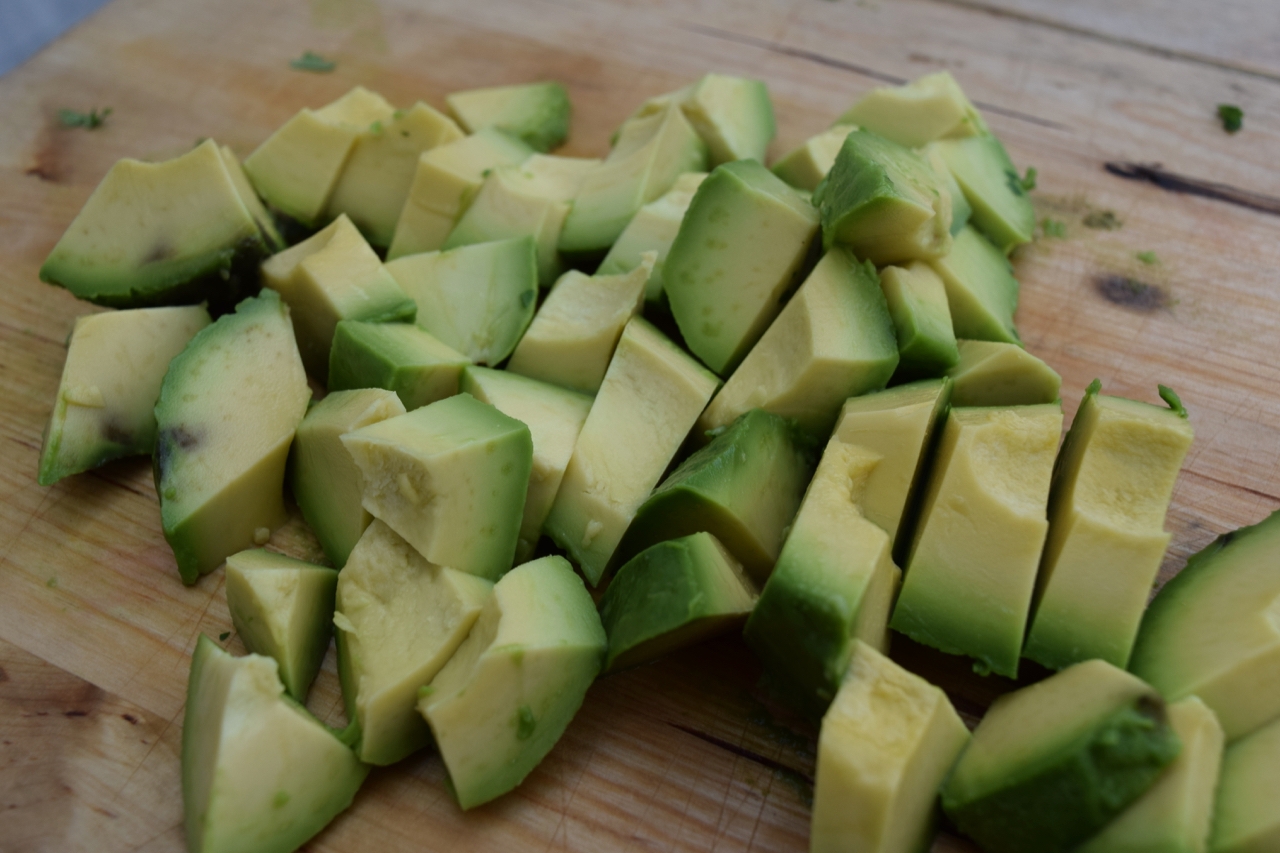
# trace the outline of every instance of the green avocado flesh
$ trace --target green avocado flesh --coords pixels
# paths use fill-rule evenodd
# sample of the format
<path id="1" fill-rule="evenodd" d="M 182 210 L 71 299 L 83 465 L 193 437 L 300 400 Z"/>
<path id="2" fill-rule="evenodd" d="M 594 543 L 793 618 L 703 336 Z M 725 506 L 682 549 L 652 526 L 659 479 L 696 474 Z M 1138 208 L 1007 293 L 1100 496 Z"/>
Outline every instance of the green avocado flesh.
<path id="1" fill-rule="evenodd" d="M 153 460 L 163 531 L 173 550 L 183 582 L 189 585 L 221 564 L 228 555 L 249 547 L 286 521 L 283 493 L 286 456 L 311 394 L 295 340 L 288 309 L 274 291 L 266 290 L 260 296 L 240 302 L 235 312 L 202 329 L 170 364 L 155 409 L 157 437 Z"/>
<path id="2" fill-rule="evenodd" d="M 666 260 L 685 214 L 697 189 L 706 177 L 706 173 L 692 172 L 681 175 L 667 193 L 642 207 L 635 215 L 613 245 L 597 270 L 597 275 L 611 275 L 629 272 L 640 266 L 645 252 L 657 253 L 645 290 L 646 305 L 660 304 L 663 294 L 663 271 Z"/>
<path id="3" fill-rule="evenodd" d="M 1280 790 L 1280 718 L 1253 733 L 1230 744 L 1223 755 L 1219 786 L 1217 792 L 1209 850 L 1213 853 L 1270 853 L 1280 848 L 1280 810 L 1276 809 L 1275 791 Z"/>
<path id="4" fill-rule="evenodd" d="M 930 262 L 933 269 L 943 279 L 956 338 L 1022 344 L 1013 321 L 1019 295 L 1019 284 L 1008 261 L 994 245 L 971 226 L 965 226 L 955 235 L 950 254 Z"/>
<path id="5" fill-rule="evenodd" d="M 858 128 L 854 125 L 839 124 L 805 141 L 803 145 L 780 158 L 771 168 L 776 175 L 792 186 L 805 191 L 813 192 L 830 171 L 847 135 Z"/>
<path id="6" fill-rule="evenodd" d="M 906 378 L 940 376 L 957 363 L 959 355 L 944 284 L 934 271 L 923 261 L 914 261 L 904 267 L 889 266 L 881 271 L 880 280 L 896 333 L 900 358 L 897 375 Z"/>
<path id="7" fill-rule="evenodd" d="M 1061 377 L 1044 362 L 1015 343 L 961 339 L 958 343 L 959 360 L 947 373 L 953 383 L 952 404 L 959 406 L 1001 406 L 1046 404 L 1060 399 Z"/>
<path id="8" fill-rule="evenodd" d="M 357 321 L 342 321 L 337 324 L 330 354 L 328 387 L 330 391 L 376 388 L 394 391 L 409 411 L 456 394 L 461 370 L 470 363 L 468 359 L 418 326 L 398 323 L 368 323 Z"/>
<path id="9" fill-rule="evenodd" d="M 272 658 L 252 654 L 234 659 L 202 633 L 193 654 L 182 733 L 182 784 L 186 844 L 190 853 L 290 853 L 301 846 L 350 805 L 369 769 L 337 737 L 300 705 L 286 697 Z"/>
<path id="10" fill-rule="evenodd" d="M 1138 679 L 1102 661 L 1094 660 L 1071 667 L 1043 681 L 998 698 L 985 715 L 942 790 L 942 808 L 958 828 L 990 853 L 1067 853 L 1096 833 L 1151 787 L 1181 750 L 1180 739 L 1168 723 L 1165 706 L 1158 693 Z"/>
<path id="11" fill-rule="evenodd" d="M 565 87 L 557 82 L 550 81 L 528 84 L 475 89 L 452 93 L 445 98 L 450 112 L 466 132 L 471 133 L 490 128 L 508 133 L 538 151 L 545 152 L 562 145 L 568 134 L 571 115 L 571 104 Z"/>
<path id="12" fill-rule="evenodd" d="M 919 148 L 935 140 L 946 138 L 961 138 L 989 133 L 986 124 L 949 72 L 943 71 L 918 78 L 903 86 L 877 88 L 865 95 L 837 119 L 837 123 L 857 125 L 908 148 Z"/>
<path id="13" fill-rule="evenodd" d="M 962 139 L 949 139 L 935 143 L 937 150 L 962 190 L 972 208 L 972 222 L 1006 255 L 1019 245 L 1030 242 L 1036 226 L 1035 212 L 1017 171 L 1000 141 L 993 135 L 981 135 Z"/>
<path id="14" fill-rule="evenodd" d="M 767 88 L 761 81 L 721 74 L 711 73 L 683 89 L 650 99 L 637 111 L 636 116 L 643 116 L 660 110 L 673 103 L 679 106 L 708 149 L 710 167 L 734 160 L 749 159 L 764 163 L 768 146 L 776 131 L 774 114 Z"/>

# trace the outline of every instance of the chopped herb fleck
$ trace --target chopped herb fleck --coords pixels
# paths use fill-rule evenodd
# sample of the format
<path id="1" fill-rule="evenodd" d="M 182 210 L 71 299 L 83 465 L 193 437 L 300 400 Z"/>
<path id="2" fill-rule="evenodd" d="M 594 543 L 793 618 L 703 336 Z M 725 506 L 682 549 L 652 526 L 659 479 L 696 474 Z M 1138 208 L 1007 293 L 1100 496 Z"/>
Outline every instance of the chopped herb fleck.
<path id="1" fill-rule="evenodd" d="M 1028 167 L 1025 176 L 1020 181 L 1023 190 L 1028 192 L 1036 189 L 1038 170 L 1034 167 Z"/>
<path id="2" fill-rule="evenodd" d="M 1158 385 L 1158 392 L 1160 397 L 1169 405 L 1170 409 L 1183 419 L 1188 419 L 1188 413 L 1181 401 L 1179 395 L 1170 387 L 1163 385 Z"/>
<path id="3" fill-rule="evenodd" d="M 380 135 L 384 129 L 383 122 L 380 120 L 375 120 L 370 126 L 369 131 L 376 135 Z"/>
<path id="4" fill-rule="evenodd" d="M 81 127 L 92 130 L 104 124 L 108 116 L 113 112 L 112 108 L 108 107 L 101 110 L 93 109 L 86 113 L 66 108 L 58 110 L 58 117 L 61 124 L 65 127 Z"/>
<path id="5" fill-rule="evenodd" d="M 225 642 L 231 635 L 231 631 L 224 631 L 219 636 L 219 641 Z"/>
<path id="6" fill-rule="evenodd" d="M 1041 228 L 1045 237 L 1050 237 L 1064 240 L 1067 236 L 1066 223 L 1061 221 L 1046 217 L 1041 221 Z"/>
<path id="7" fill-rule="evenodd" d="M 1135 257 L 1144 264 L 1149 265 L 1155 265 L 1159 263 L 1159 259 L 1154 251 L 1144 251 L 1135 253 Z"/>
<path id="8" fill-rule="evenodd" d="M 58 582 L 56 576 L 48 578 L 46 585 L 47 587 L 52 589 L 57 588 Z"/>
<path id="9" fill-rule="evenodd" d="M 1224 130 L 1229 133 L 1235 133 L 1242 129 L 1242 125 L 1244 114 L 1243 110 L 1239 106 L 1223 103 L 1217 106 L 1217 114 L 1222 123 Z"/>
<path id="10" fill-rule="evenodd" d="M 325 73 L 333 71 L 337 62 L 326 59 L 313 51 L 307 50 L 298 58 L 290 61 L 290 65 L 293 69 L 317 73 Z"/>
<path id="11" fill-rule="evenodd" d="M 1122 227 L 1122 222 L 1113 211 L 1107 210 L 1102 211 L 1093 211 L 1086 215 L 1082 221 L 1085 226 L 1092 229 L 1101 230 L 1116 230 Z"/>
<path id="12" fill-rule="evenodd" d="M 1094 396 L 1100 393 L 1102 386 L 1101 378 L 1095 378 L 1086 389 L 1086 396 Z"/>

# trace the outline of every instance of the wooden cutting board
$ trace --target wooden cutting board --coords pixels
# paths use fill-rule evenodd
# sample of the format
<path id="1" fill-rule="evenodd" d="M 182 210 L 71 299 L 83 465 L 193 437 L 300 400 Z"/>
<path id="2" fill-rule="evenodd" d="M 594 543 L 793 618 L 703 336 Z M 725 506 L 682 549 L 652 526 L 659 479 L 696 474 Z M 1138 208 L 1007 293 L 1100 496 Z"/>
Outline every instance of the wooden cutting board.
<path id="1" fill-rule="evenodd" d="M 1023 287 L 1018 322 L 1028 348 L 1062 372 L 1068 416 L 1094 376 L 1111 392 L 1154 401 L 1157 381 L 1180 391 L 1198 435 L 1168 515 L 1174 541 L 1161 578 L 1226 529 L 1257 521 L 1280 505 L 1280 73 L 1272 41 L 1256 38 L 1276 25 L 1271 0 L 1233 0 L 1231 15 L 1195 17 L 1196 0 L 1143 0 L 1118 19 L 1105 13 L 1110 4 L 1011 0 L 978 4 L 924 0 L 646 0 L 489 0 L 464 3 L 358 0 L 263 3 L 256 0 L 119 0 L 0 82 L 0 642 L 0 851 L 166 851 L 183 849 L 178 757 L 188 660 L 200 631 L 215 637 L 231 629 L 220 571 L 183 588 L 160 530 L 148 462 L 123 461 L 45 489 L 34 482 L 41 431 L 51 409 L 71 322 L 93 308 L 37 281 L 38 266 L 110 164 L 122 156 L 166 157 L 211 136 L 245 155 L 302 105 L 319 106 L 360 83 L 404 106 L 419 98 L 438 106 L 453 89 L 553 78 L 569 86 L 576 112 L 567 154 L 600 156 L 611 132 L 638 102 L 714 70 L 762 77 L 773 93 L 779 125 L 775 156 L 823 128 L 866 88 L 947 67 L 981 106 L 1019 165 L 1039 168 L 1038 215 L 1066 222 L 1067 239 L 1040 239 L 1015 257 Z M 814 735 L 774 718 L 755 687 L 759 667 L 732 637 L 597 683 L 561 744 L 517 792 L 464 816 L 445 791 L 439 758 L 426 754 L 372 775 L 352 808 L 307 847 L 311 850 L 805 850 Z M 897 640 L 894 655 L 943 684 L 971 720 L 1009 683 L 966 674 L 964 664 Z M 308 703 L 326 721 L 342 719 L 332 655 Z M 113 107 L 108 124 L 94 131 L 60 128 L 56 110 Z M 296 516 L 271 546 L 305 558 L 320 551 Z M 291 71 L 288 61 L 309 48 L 339 62 L 330 75 Z M 1223 100 L 1246 107 L 1245 131 L 1228 137 L 1212 116 Z M 1124 223 L 1117 231 L 1091 230 L 1081 219 L 1109 209 Z M 1134 163 L 1163 165 L 1144 180 L 1112 175 Z M 934 850 L 970 849 L 943 834 Z"/>

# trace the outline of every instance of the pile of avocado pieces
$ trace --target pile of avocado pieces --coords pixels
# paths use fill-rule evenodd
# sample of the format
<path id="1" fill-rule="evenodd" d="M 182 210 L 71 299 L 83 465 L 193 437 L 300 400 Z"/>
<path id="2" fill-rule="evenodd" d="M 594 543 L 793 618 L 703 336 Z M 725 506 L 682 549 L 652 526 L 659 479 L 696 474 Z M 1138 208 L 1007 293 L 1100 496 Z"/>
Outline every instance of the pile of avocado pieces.
<path id="1" fill-rule="evenodd" d="M 250 655 L 235 658 L 203 636 L 193 656 L 184 732 L 183 778 L 188 844 L 193 851 L 294 850 L 350 804 L 367 771 L 435 744 L 463 809 L 483 804 L 519 785 L 564 733 L 594 678 L 741 626 L 778 697 L 821 724 L 811 850 L 914 851 L 929 844 L 938 808 L 987 851 L 1280 850 L 1280 574 L 1280 515 L 1220 539 L 1145 605 L 1169 539 L 1162 523 L 1192 432 L 1176 394 L 1161 388 L 1167 407 L 1087 392 L 1061 450 L 1060 377 L 1021 346 L 1013 321 L 1019 288 L 1006 255 L 1031 239 L 1035 214 L 1006 151 L 948 73 L 868 93 L 831 127 L 765 169 L 774 115 L 763 83 L 717 74 L 645 103 L 620 127 L 604 160 L 546 155 L 568 134 L 569 98 L 555 82 L 467 91 L 448 97 L 449 116 L 421 102 L 401 111 L 361 87 L 320 110 L 302 109 L 243 162 L 210 140 L 168 163 L 118 162 L 42 266 L 41 278 L 114 310 L 78 319 L 40 460 L 43 485 L 125 455 L 152 454 L 163 528 L 186 584 L 225 563 L 228 608 Z M 998 700 L 971 736 L 944 693 L 885 657 L 890 629 L 1009 677 L 1023 655 L 1061 672 Z M 302 706 L 334 632 L 349 727 L 334 732 Z M 258 549 L 286 519 L 285 481 L 333 568 Z M 313 403 L 308 376 L 329 393 Z"/>

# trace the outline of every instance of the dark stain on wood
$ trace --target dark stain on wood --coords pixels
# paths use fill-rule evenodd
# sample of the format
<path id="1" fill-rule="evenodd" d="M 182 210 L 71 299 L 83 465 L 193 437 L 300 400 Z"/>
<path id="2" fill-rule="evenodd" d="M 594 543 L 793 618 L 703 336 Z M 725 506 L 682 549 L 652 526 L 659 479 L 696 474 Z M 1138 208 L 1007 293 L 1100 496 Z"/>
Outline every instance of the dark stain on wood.
<path id="1" fill-rule="evenodd" d="M 1140 311 L 1149 312 L 1169 307 L 1172 302 L 1165 290 L 1159 286 L 1151 284 L 1130 277 L 1108 273 L 1097 276 L 1094 280 L 1095 289 L 1105 299 L 1115 305 Z"/>
<path id="2" fill-rule="evenodd" d="M 64 158 L 66 142 L 66 136 L 62 131 L 56 111 L 48 111 L 24 173 L 36 177 L 43 181 L 55 183 L 61 180 L 65 173 Z"/>
<path id="3" fill-rule="evenodd" d="M 71 718 L 87 717 L 89 712 L 82 710 L 71 710 L 64 712 L 64 716 Z"/>
<path id="4" fill-rule="evenodd" d="M 688 726 L 676 723 L 667 723 L 672 727 L 714 746 L 724 750 L 774 771 L 796 777 L 810 785 L 813 785 L 813 778 L 807 774 L 778 761 L 759 754 L 751 750 Z"/>
<path id="5" fill-rule="evenodd" d="M 137 725 L 139 721 L 138 718 L 133 715 L 128 713 L 125 713 L 120 715 L 122 719 L 123 719 L 132 725 Z"/>
<path id="6" fill-rule="evenodd" d="M 1274 215 L 1280 215 L 1280 198 L 1245 190 L 1231 185 L 1178 174 L 1164 169 L 1161 164 L 1146 164 L 1126 162 L 1108 162 L 1103 165 L 1108 173 L 1125 179 L 1149 182 L 1167 191 L 1212 199 Z"/>

